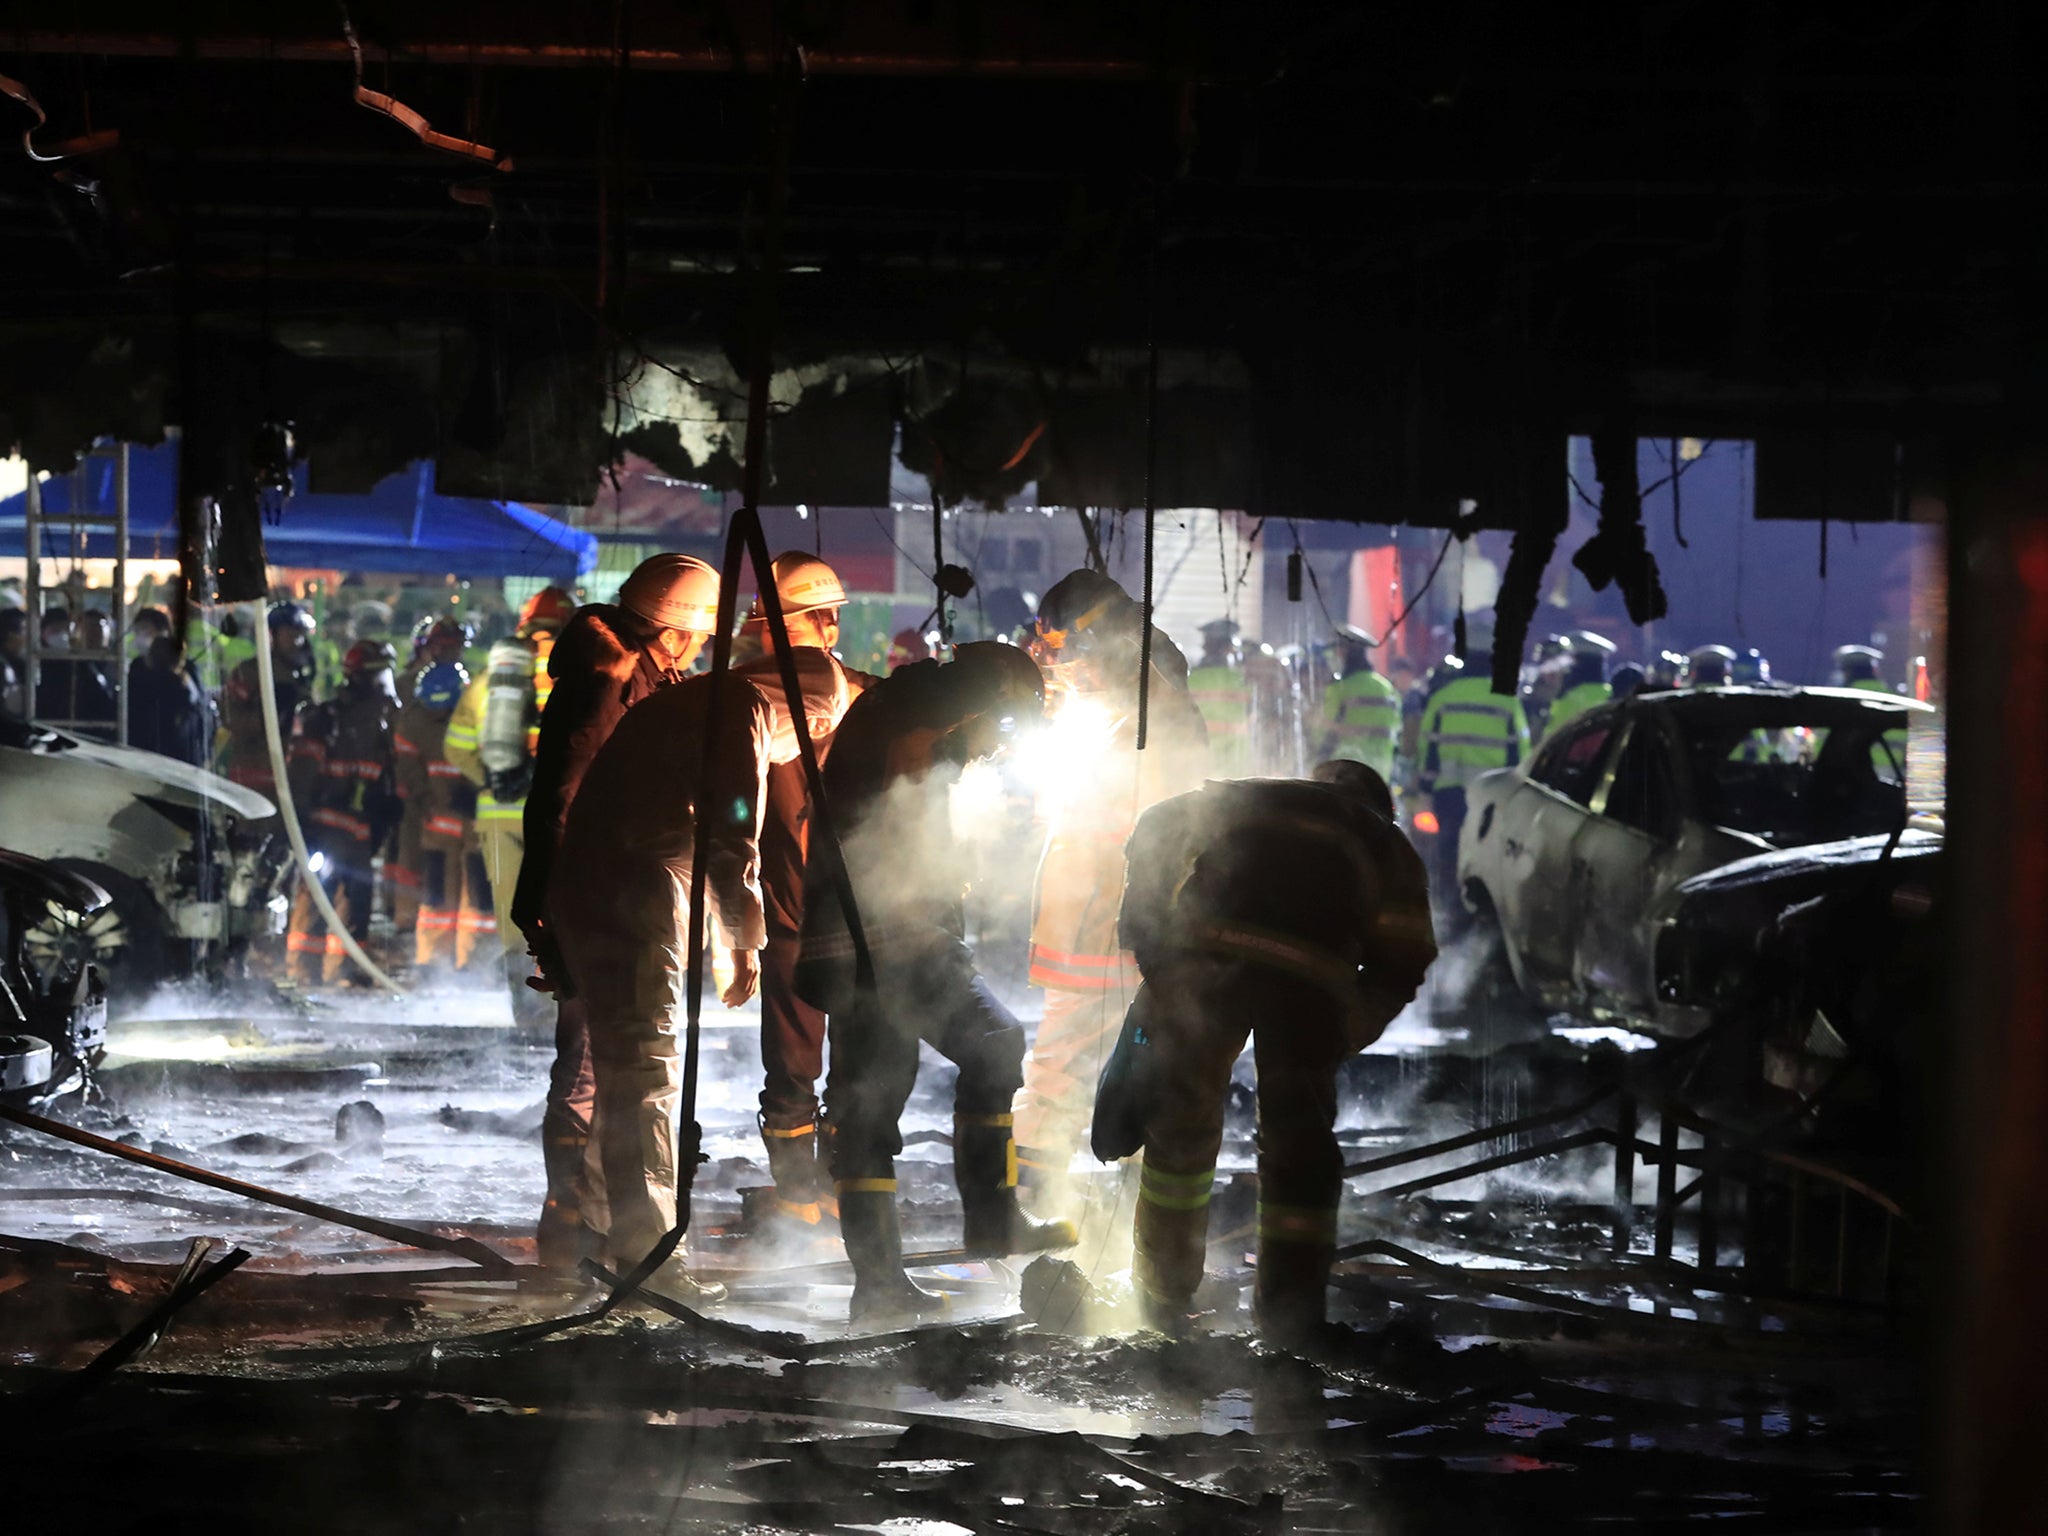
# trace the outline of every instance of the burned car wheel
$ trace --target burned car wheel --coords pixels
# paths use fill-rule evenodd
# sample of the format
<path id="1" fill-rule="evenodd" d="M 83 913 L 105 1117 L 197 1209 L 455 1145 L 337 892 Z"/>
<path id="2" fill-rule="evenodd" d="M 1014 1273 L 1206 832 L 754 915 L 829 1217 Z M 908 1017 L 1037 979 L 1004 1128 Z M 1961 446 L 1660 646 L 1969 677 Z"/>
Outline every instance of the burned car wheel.
<path id="1" fill-rule="evenodd" d="M 52 907 L 22 936 L 26 956 L 44 976 L 76 976 L 85 963 L 96 967 L 114 997 L 141 996 L 164 979 L 169 952 L 161 911 L 142 884 L 101 865 L 70 861 L 57 861 L 106 889 L 113 901 L 97 913 L 81 914 Z"/>

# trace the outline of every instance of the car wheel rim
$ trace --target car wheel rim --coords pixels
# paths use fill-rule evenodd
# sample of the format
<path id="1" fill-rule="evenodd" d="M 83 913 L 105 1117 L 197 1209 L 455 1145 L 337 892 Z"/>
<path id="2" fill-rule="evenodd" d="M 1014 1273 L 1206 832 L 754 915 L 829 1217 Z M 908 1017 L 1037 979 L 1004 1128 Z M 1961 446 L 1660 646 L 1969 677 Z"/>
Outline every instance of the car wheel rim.
<path id="1" fill-rule="evenodd" d="M 87 962 L 99 964 L 103 970 L 123 953 L 129 944 L 129 931 L 120 914 L 110 906 L 87 916 L 63 911 L 52 911 L 24 934 L 24 944 L 28 957 L 47 978 L 72 972 L 76 965 Z"/>

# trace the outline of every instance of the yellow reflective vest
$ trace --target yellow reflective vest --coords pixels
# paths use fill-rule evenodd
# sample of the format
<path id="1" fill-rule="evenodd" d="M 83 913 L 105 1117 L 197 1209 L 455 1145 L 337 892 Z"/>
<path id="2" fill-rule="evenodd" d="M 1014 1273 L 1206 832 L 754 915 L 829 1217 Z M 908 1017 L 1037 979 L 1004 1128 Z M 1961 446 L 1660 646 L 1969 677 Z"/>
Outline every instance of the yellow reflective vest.
<path id="1" fill-rule="evenodd" d="M 1419 780 L 1425 789 L 1466 786 L 1484 772 L 1517 764 L 1528 749 L 1530 732 L 1519 696 L 1494 694 L 1489 677 L 1459 676 L 1432 695 L 1424 708 L 1419 739 Z"/>
<path id="2" fill-rule="evenodd" d="M 1401 697 L 1391 681 L 1377 671 L 1361 668 L 1330 684 L 1324 694 L 1322 709 L 1331 736 L 1330 755 L 1364 763 L 1385 777 L 1390 776 L 1401 722 Z"/>
<path id="3" fill-rule="evenodd" d="M 1202 665 L 1189 671 L 1186 691 L 1202 716 L 1208 732 L 1210 770 L 1220 776 L 1241 775 L 1249 771 L 1249 718 L 1250 694 L 1243 671 L 1228 665 Z"/>

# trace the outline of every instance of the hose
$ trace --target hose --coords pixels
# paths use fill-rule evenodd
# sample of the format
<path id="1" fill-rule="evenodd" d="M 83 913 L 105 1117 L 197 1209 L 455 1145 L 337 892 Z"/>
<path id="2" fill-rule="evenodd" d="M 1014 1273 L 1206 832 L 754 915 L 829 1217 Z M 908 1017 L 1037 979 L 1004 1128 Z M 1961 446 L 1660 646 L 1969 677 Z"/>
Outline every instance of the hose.
<path id="1" fill-rule="evenodd" d="M 332 935 L 339 938 L 348 956 L 379 986 L 399 996 L 405 991 L 387 975 L 364 952 L 334 908 L 321 881 L 312 868 L 289 783 L 274 690 L 274 664 L 268 640 L 267 621 L 262 603 L 245 604 L 252 633 L 257 636 L 256 657 L 264 728 L 273 775 L 278 813 L 287 833 L 303 886 Z"/>

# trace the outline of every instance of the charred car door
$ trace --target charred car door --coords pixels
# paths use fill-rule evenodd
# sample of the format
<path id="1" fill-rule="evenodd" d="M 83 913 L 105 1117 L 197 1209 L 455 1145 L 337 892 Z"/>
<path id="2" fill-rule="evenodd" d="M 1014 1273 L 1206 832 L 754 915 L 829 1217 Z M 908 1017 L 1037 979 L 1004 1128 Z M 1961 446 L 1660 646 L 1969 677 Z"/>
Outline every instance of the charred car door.
<path id="1" fill-rule="evenodd" d="M 1725 840 L 1688 811 L 1689 797 L 1685 758 L 1666 723 L 1653 711 L 1638 711 L 1612 758 L 1573 848 L 1573 924 L 1577 934 L 1572 976 L 1580 995 L 1595 1011 L 1646 1020 L 1654 1018 L 1654 932 L 1648 918 L 1655 899 L 1689 877 L 1728 859 Z"/>
<path id="2" fill-rule="evenodd" d="M 1503 934 L 1518 954 L 1524 986 L 1548 1004 L 1568 1002 L 1573 975 L 1574 927 L 1571 892 L 1574 847 L 1591 817 L 1590 805 L 1600 785 L 1622 715 L 1606 713 L 1568 728 L 1540 752 L 1523 783 L 1501 803 L 1498 857 L 1502 888 L 1494 893 Z"/>

